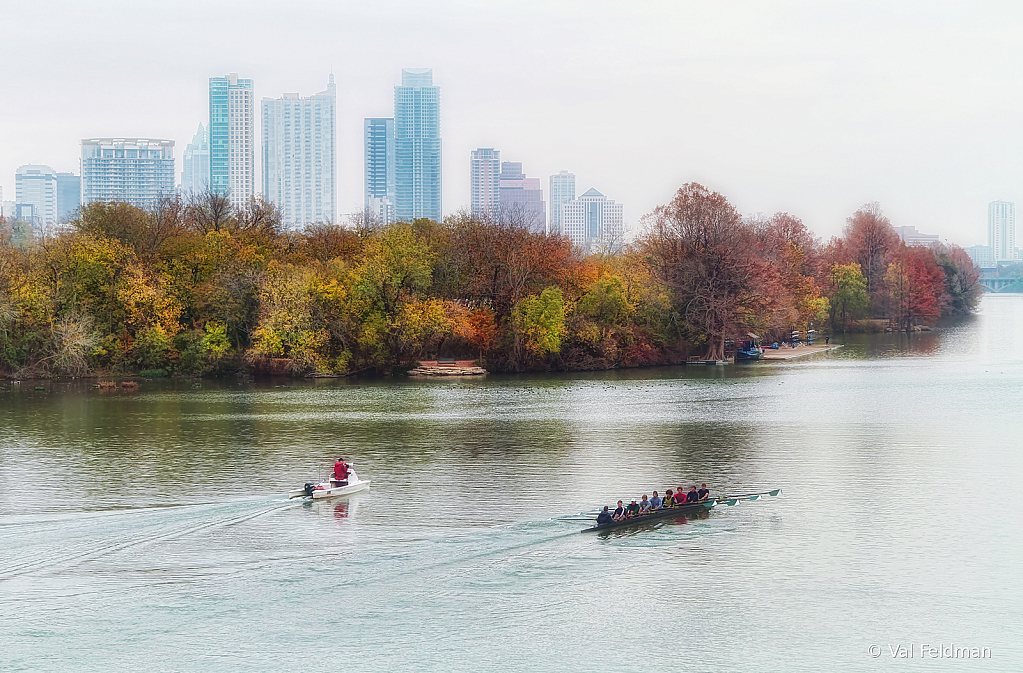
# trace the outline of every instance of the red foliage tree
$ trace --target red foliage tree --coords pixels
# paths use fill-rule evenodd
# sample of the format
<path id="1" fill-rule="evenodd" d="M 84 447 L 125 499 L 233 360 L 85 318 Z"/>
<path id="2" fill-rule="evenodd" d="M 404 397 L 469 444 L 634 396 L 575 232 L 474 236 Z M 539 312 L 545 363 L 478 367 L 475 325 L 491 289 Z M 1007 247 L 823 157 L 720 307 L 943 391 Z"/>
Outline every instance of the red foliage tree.
<path id="1" fill-rule="evenodd" d="M 884 278 L 893 257 L 899 248 L 900 240 L 887 217 L 884 216 L 878 203 L 874 202 L 863 206 L 848 219 L 844 234 L 845 239 L 844 244 L 852 261 L 859 263 L 867 283 L 866 290 L 876 310 L 881 308 L 886 302 Z"/>

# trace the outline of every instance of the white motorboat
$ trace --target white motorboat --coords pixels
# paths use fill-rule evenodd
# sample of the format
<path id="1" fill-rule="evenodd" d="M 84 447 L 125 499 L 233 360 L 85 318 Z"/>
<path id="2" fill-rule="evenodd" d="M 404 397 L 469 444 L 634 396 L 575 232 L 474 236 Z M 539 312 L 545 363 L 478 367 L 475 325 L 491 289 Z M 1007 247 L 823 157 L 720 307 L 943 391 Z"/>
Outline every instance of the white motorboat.
<path id="1" fill-rule="evenodd" d="M 290 491 L 289 498 L 308 497 L 315 500 L 349 495 L 369 488 L 370 480 L 361 480 L 353 469 L 349 469 L 348 480 L 340 481 L 331 476 L 328 480 L 320 482 L 307 482 L 303 488 Z"/>

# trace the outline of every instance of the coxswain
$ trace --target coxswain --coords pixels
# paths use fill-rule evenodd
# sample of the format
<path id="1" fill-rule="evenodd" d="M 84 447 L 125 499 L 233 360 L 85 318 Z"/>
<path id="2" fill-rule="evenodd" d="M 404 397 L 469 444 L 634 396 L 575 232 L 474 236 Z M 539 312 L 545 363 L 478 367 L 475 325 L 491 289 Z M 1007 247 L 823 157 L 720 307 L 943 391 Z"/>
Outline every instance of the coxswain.
<path id="1" fill-rule="evenodd" d="M 344 482 L 346 485 L 349 475 L 349 465 L 345 462 L 343 458 L 338 458 L 334 466 L 334 479 L 339 482 Z"/>
<path id="2" fill-rule="evenodd" d="M 602 525 L 611 523 L 613 520 L 612 515 L 610 514 L 608 506 L 604 506 L 602 511 L 598 515 L 596 521 L 597 525 Z"/>
<path id="3" fill-rule="evenodd" d="M 612 516 L 615 521 L 619 521 L 625 518 L 625 509 L 623 505 L 623 501 L 619 500 L 617 503 L 617 507 Z"/>
<path id="4" fill-rule="evenodd" d="M 702 503 L 707 501 L 709 497 L 709 490 L 704 482 L 698 492 L 698 501 Z"/>
<path id="5" fill-rule="evenodd" d="M 686 504 L 694 504 L 698 502 L 699 498 L 697 488 L 694 484 L 690 489 L 690 490 L 686 497 Z"/>

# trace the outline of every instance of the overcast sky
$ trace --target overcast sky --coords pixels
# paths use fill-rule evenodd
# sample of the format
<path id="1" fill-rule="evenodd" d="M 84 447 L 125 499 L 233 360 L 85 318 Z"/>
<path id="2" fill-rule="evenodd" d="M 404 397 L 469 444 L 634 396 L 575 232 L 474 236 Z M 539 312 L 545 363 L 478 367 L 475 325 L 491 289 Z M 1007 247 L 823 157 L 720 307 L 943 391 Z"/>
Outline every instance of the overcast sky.
<path id="1" fill-rule="evenodd" d="M 117 0 L 26 2 L 0 0 L 0 180 L 5 200 L 13 200 L 15 168 L 31 162 L 79 173 L 80 139 L 95 136 L 138 136 L 174 139 L 177 162 L 198 124 L 208 119 L 208 77 L 233 72 L 254 79 L 257 99 L 289 92 L 307 95 L 323 90 L 332 67 L 338 83 L 339 211 L 345 213 L 362 208 L 362 118 L 393 115 L 393 90 L 403 67 L 431 67 L 440 88 L 446 214 L 469 202 L 469 152 L 476 147 L 497 147 L 505 160 L 522 161 L 527 175 L 543 178 L 564 168 L 577 174 L 577 192 L 593 187 L 623 204 L 631 226 L 689 180 L 724 193 L 742 213 L 788 211 L 826 238 L 840 232 L 846 217 L 864 202 L 878 200 L 895 225 L 909 225 L 965 246 L 986 242 L 986 203 L 999 198 L 1023 202 L 1023 122 L 1020 118 L 1023 3 L 938 0 L 848 2 L 811 0 L 736 1 L 377 0 L 175 1 Z"/>

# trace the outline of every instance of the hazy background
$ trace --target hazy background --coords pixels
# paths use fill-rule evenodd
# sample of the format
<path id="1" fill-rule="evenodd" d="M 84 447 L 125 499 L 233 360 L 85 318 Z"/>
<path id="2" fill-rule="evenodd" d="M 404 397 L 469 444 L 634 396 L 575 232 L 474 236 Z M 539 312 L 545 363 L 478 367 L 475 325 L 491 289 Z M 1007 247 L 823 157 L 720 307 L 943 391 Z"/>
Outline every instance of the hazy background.
<path id="1" fill-rule="evenodd" d="M 362 208 L 362 118 L 393 114 L 393 91 L 402 67 L 431 67 L 441 91 L 445 213 L 468 203 L 469 151 L 479 146 L 499 148 L 504 160 L 522 161 L 527 175 L 543 178 L 563 168 L 576 173 L 578 193 L 592 186 L 624 204 L 630 226 L 690 179 L 722 192 L 743 212 L 791 211 L 824 237 L 839 233 L 846 217 L 864 202 L 877 199 L 896 225 L 909 225 L 965 246 L 986 242 L 986 202 L 1023 199 L 1020 73 L 1023 9 L 1018 3 L 948 1 L 823 3 L 800 0 L 767 2 L 479 0 L 342 2 L 323 0 L 153 2 L 117 0 L 29 2 L 0 0 L 0 179 L 5 199 L 14 200 L 14 172 L 21 163 L 45 163 L 60 171 L 79 171 L 80 138 L 95 136 L 144 136 L 174 139 L 178 173 L 184 147 L 208 115 L 207 78 L 232 72 L 255 79 L 257 97 L 322 91 L 332 67 L 338 83 L 339 211 L 345 213 Z"/>

